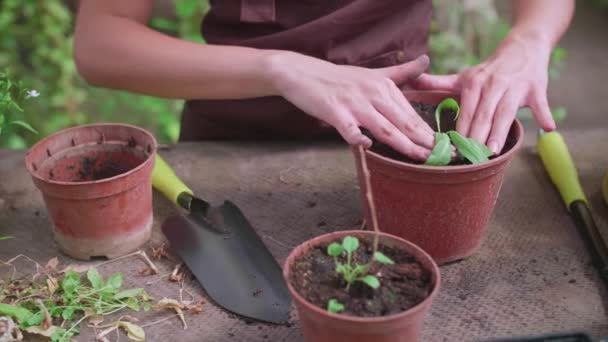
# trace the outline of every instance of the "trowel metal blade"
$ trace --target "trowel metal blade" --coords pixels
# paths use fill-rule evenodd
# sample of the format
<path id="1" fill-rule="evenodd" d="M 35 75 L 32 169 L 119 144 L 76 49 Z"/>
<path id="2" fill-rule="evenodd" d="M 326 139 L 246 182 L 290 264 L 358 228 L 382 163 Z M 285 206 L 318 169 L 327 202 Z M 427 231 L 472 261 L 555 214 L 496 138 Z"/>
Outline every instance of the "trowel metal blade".
<path id="1" fill-rule="evenodd" d="M 274 323 L 284 323 L 288 321 L 291 304 L 289 293 L 283 278 L 281 268 L 240 210 L 232 203 L 227 201 L 219 207 L 211 208 L 209 212 L 213 212 L 213 222 L 221 222 L 222 228 L 214 227 L 211 222 L 204 213 L 194 212 L 187 216 L 171 216 L 163 223 L 162 230 L 172 246 L 196 277 L 212 300 L 220 306 L 234 313 L 258 320 Z"/>

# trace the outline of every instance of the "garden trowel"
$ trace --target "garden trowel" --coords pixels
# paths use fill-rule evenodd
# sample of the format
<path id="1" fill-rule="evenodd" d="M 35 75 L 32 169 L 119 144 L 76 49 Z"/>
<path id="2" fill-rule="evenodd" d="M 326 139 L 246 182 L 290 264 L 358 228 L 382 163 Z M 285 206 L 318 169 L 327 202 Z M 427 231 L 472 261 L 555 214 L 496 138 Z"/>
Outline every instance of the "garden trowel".
<path id="1" fill-rule="evenodd" d="M 279 265 L 237 206 L 228 200 L 219 206 L 213 206 L 198 197 L 179 179 L 171 168 L 161 157 L 157 155 L 153 176 L 153 186 L 180 207 L 189 211 L 189 216 L 177 215 L 169 217 L 162 225 L 162 231 L 169 241 L 173 250 L 176 251 L 201 284 L 208 295 L 216 304 L 236 314 L 263 321 L 275 323 L 284 323 L 288 321 L 291 304 L 291 300 Z"/>
<path id="2" fill-rule="evenodd" d="M 574 163 L 564 140 L 560 133 L 556 131 L 546 133 L 540 129 L 537 141 L 537 149 L 547 172 L 560 194 L 566 206 L 573 218 L 581 236 L 585 242 L 594 264 L 605 284 L 608 285 L 608 243 L 602 235 L 596 225 L 588 205 L 588 202 L 579 180 L 578 174 Z"/>

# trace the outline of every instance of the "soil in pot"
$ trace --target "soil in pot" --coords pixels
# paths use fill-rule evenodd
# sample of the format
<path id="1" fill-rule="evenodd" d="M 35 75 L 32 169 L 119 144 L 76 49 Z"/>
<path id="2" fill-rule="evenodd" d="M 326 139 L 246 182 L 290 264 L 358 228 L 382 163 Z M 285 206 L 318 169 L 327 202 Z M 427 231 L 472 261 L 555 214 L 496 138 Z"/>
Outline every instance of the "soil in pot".
<path id="1" fill-rule="evenodd" d="M 381 286 L 375 290 L 360 281 L 354 282 L 347 293 L 345 283 L 341 275 L 335 272 L 335 263 L 333 258 L 327 255 L 327 243 L 315 247 L 295 261 L 290 282 L 296 291 L 311 303 L 325 310 L 330 299 L 336 299 L 346 307 L 342 314 L 363 317 L 376 317 L 396 314 L 407 310 L 415 306 L 428 297 L 432 289 L 431 273 L 422 266 L 413 256 L 402 250 L 380 244 L 377 249 L 393 260 L 396 264 L 390 265 L 373 262 L 368 273 L 378 276 Z M 361 245 L 353 255 L 353 263 L 365 264 L 369 262 L 372 257 L 372 241 L 367 239 L 360 239 Z M 342 257 L 341 262 L 346 262 L 346 258 Z"/>
<path id="2" fill-rule="evenodd" d="M 48 175 L 49 179 L 57 181 L 70 182 L 77 182 L 96 181 L 116 176 L 127 172 L 135 168 L 144 162 L 148 157 L 143 150 L 130 144 L 114 143 L 108 143 L 104 144 L 83 146 L 57 153 L 46 160 L 42 166 L 42 175 Z"/>
<path id="3" fill-rule="evenodd" d="M 404 155 L 396 151 L 390 147 L 378 141 L 367 132 L 364 133 L 373 140 L 372 151 L 394 160 L 405 162 L 412 164 L 424 164 L 421 162 L 415 161 Z M 411 102 L 412 106 L 416 111 L 433 130 L 437 132 L 437 125 L 435 119 L 435 112 L 437 105 L 421 103 L 419 102 Z M 441 119 L 442 132 L 446 132 L 451 130 L 455 130 L 456 126 L 456 121 L 454 121 L 456 113 L 450 109 L 445 109 L 442 114 Z M 516 143 L 516 139 L 510 134 L 507 138 L 506 142 L 501 154 L 503 154 L 510 150 Z M 456 158 L 448 165 L 464 165 L 469 163 L 461 158 Z M 489 159 L 495 158 L 494 156 Z"/>

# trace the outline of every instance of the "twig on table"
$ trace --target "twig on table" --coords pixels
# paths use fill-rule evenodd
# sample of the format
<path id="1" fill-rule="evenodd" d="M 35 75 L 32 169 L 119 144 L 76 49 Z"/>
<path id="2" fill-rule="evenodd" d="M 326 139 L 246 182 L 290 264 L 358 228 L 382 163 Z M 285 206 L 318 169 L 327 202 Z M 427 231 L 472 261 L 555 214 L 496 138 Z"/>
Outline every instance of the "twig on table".
<path id="1" fill-rule="evenodd" d="M 365 153 L 363 146 L 359 145 L 358 149 L 361 162 L 362 166 L 362 172 L 365 180 L 366 188 L 366 197 L 370 211 L 372 222 L 372 226 L 375 233 L 373 241 L 373 250 L 374 254 L 377 251 L 379 235 L 379 229 L 377 219 L 376 209 L 374 204 L 371 185 L 370 174 L 367 164 Z"/>
<path id="2" fill-rule="evenodd" d="M 174 282 L 179 282 L 183 280 L 184 276 L 184 274 L 179 272 L 181 268 L 183 265 L 183 263 L 178 263 L 175 267 L 170 276 L 170 280 Z"/>
<path id="3" fill-rule="evenodd" d="M 151 285 L 156 283 L 167 277 L 171 276 L 172 272 L 168 273 L 167 273 L 160 276 L 159 278 L 152 281 L 147 282 L 146 285 Z"/>
<path id="4" fill-rule="evenodd" d="M 95 265 L 95 267 L 98 267 L 111 263 L 124 259 L 135 256 L 137 256 L 144 260 L 145 262 L 155 274 L 158 274 L 158 269 L 155 264 L 151 261 L 145 252 L 146 251 L 139 250 L 137 251 L 129 254 L 110 260 L 103 262 L 99 264 Z"/>
<path id="5" fill-rule="evenodd" d="M 179 314 L 175 314 L 161 319 L 154 322 L 149 323 L 141 326 L 143 328 L 150 326 L 155 325 L 164 321 L 168 320 L 177 316 L 179 316 Z"/>

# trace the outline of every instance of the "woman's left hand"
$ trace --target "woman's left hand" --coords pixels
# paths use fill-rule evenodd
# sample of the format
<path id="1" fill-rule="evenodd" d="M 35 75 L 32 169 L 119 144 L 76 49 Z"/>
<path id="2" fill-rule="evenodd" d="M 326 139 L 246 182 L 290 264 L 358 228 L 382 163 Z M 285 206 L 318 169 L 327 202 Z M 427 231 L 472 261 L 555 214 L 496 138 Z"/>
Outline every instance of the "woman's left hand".
<path id="1" fill-rule="evenodd" d="M 498 154 L 502 149 L 511 126 L 520 107 L 530 107 L 540 127 L 546 131 L 553 131 L 556 127 L 547 100 L 548 68 L 551 50 L 550 46 L 531 39 L 508 37 L 488 60 L 458 74 L 442 76 L 423 74 L 412 83 L 415 88 L 423 90 L 442 90 L 460 93 L 461 110 L 456 129 L 462 134 L 487 145 L 494 154 Z"/>

